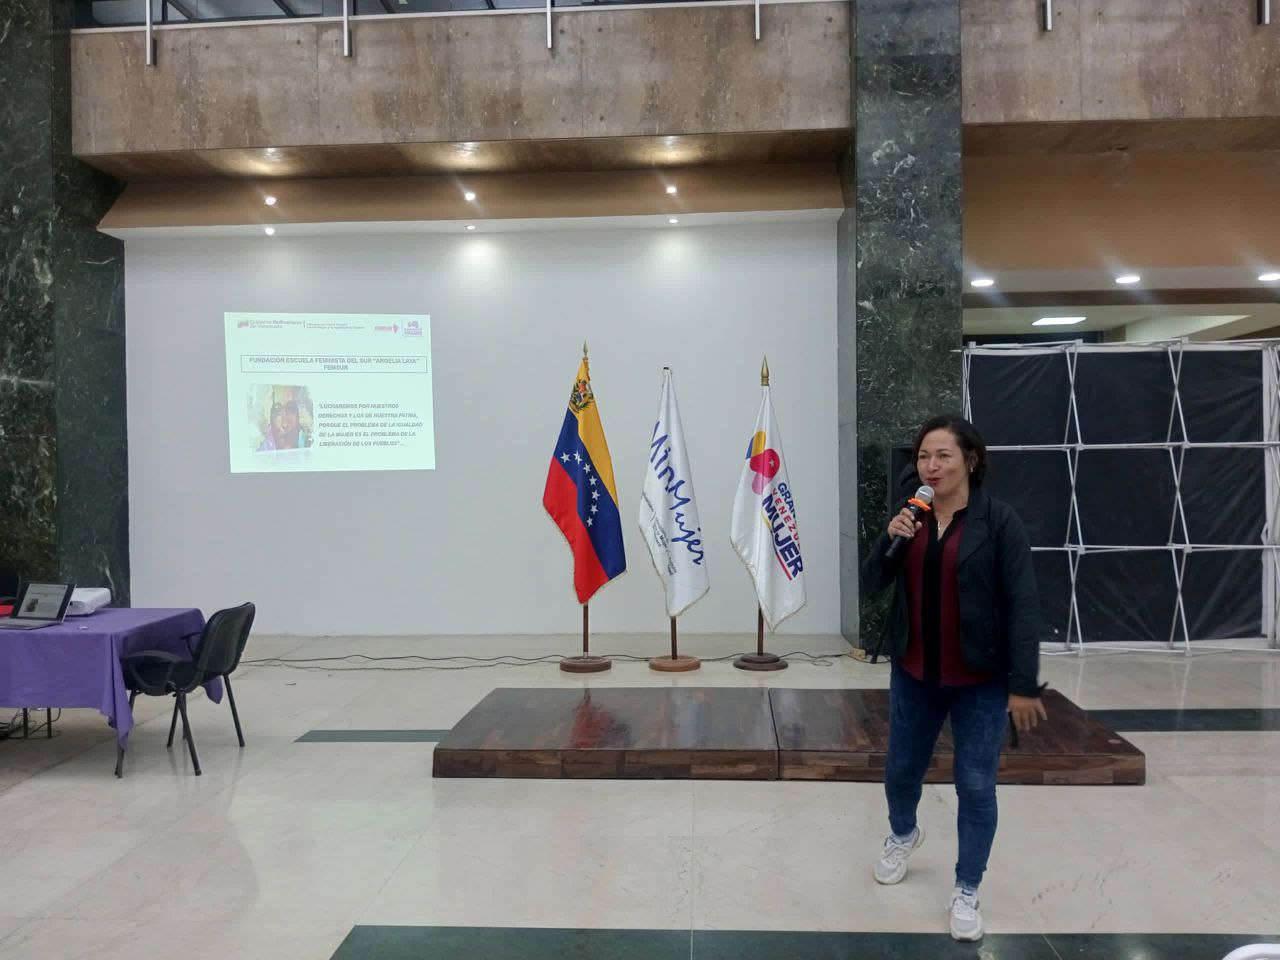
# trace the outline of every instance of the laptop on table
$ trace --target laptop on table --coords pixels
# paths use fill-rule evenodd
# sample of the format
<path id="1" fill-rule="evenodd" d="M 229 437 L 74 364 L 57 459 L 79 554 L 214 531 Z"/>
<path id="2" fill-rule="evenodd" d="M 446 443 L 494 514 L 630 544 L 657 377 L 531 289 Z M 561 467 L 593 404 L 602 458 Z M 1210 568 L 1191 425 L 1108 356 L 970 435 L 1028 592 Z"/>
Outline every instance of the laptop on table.
<path id="1" fill-rule="evenodd" d="M 27 630 L 40 628 L 61 623 L 65 618 L 75 584 L 59 584 L 23 582 L 18 592 L 11 616 L 0 618 L 0 630 Z"/>

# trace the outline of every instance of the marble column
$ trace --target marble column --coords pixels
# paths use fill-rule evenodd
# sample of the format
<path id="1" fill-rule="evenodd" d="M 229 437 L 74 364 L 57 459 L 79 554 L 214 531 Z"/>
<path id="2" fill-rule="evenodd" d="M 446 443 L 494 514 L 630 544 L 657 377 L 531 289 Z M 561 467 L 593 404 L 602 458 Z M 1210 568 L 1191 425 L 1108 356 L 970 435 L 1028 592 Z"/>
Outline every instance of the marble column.
<path id="1" fill-rule="evenodd" d="M 0 564 L 30 578 L 58 578 L 86 585 L 110 586 L 118 599 L 129 597 L 127 466 L 122 243 L 97 232 L 95 226 L 122 186 L 71 157 L 69 5 L 59 0 L 5 0 L 0 6 L 0 174 L 0 451 Z"/>
<path id="2" fill-rule="evenodd" d="M 888 598 L 858 602 L 857 568 L 886 521 L 887 472 L 892 445 L 909 442 L 920 422 L 933 413 L 960 409 L 962 332 L 960 0 L 857 0 L 853 49 L 854 137 L 846 167 L 846 192 L 853 200 L 839 226 L 838 249 L 842 265 L 838 301 L 840 435 L 842 632 L 858 647 L 877 634 Z"/>

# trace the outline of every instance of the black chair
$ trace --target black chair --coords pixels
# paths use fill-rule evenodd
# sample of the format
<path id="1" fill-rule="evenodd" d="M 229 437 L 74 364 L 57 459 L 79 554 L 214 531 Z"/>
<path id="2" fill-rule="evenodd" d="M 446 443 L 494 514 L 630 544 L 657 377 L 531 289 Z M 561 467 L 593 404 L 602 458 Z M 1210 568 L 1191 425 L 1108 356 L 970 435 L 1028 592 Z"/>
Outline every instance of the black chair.
<path id="1" fill-rule="evenodd" d="M 221 678 L 226 688 L 240 747 L 245 744 L 228 676 L 238 666 L 250 633 L 256 610 L 254 604 L 246 603 L 241 606 L 215 612 L 208 620 L 201 634 L 194 634 L 187 638 L 191 655 L 189 659 L 164 651 L 140 651 L 122 659 L 121 663 L 132 706 L 139 693 L 154 696 L 174 696 L 175 704 L 167 745 L 172 746 L 177 719 L 181 714 L 184 737 L 192 759 L 195 775 L 202 775 L 186 709 L 186 695 L 214 678 Z M 118 747 L 116 777 L 122 776 L 124 750 Z M 198 644 L 191 648 L 191 637 L 200 636 Z"/>

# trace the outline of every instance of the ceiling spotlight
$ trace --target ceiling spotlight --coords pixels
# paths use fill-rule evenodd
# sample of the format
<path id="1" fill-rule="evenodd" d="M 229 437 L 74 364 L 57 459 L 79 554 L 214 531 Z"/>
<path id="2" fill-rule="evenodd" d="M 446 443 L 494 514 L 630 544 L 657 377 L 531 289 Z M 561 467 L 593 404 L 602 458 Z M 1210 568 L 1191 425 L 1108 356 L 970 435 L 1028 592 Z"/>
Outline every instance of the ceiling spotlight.
<path id="1" fill-rule="evenodd" d="M 679 219 L 674 217 L 668 218 L 668 224 L 675 225 L 679 223 Z"/>
<path id="2" fill-rule="evenodd" d="M 1118 284 L 1122 284 L 1126 285 L 1139 283 L 1141 279 L 1140 275 L 1134 274 L 1126 274 L 1115 277 L 1115 282 Z"/>
<path id="3" fill-rule="evenodd" d="M 266 156 L 275 156 L 277 152 L 277 148 L 271 147 L 265 149 Z"/>
<path id="4" fill-rule="evenodd" d="M 987 277 L 978 277 L 970 281 L 970 286 L 977 288 L 985 288 L 993 286 L 995 282 L 993 278 Z"/>
<path id="5" fill-rule="evenodd" d="M 475 193 L 471 191 L 464 192 L 464 199 L 468 202 L 475 201 L 476 197 Z"/>
<path id="6" fill-rule="evenodd" d="M 472 231 L 476 230 L 476 226 L 473 224 L 469 224 L 471 225 L 467 225 L 465 229 L 468 231 Z"/>
<path id="7" fill-rule="evenodd" d="M 268 236 L 273 236 L 276 232 L 274 227 L 268 226 L 264 228 L 264 233 Z"/>
<path id="8" fill-rule="evenodd" d="M 272 195 L 267 195 L 264 199 L 265 204 L 269 206 L 274 206 L 278 202 L 276 197 Z"/>
<path id="9" fill-rule="evenodd" d="M 1269 273 L 1264 273 L 1258 276 L 1258 280 L 1262 282 L 1271 282 L 1280 281 L 1280 272 L 1267 272 Z"/>
<path id="10" fill-rule="evenodd" d="M 668 185 L 666 188 L 666 193 L 669 195 L 675 195 L 679 192 L 677 186 L 673 185 Z"/>
<path id="11" fill-rule="evenodd" d="M 1043 317 L 1033 322 L 1032 326 L 1071 325 L 1081 323 L 1087 319 L 1085 316 L 1066 316 L 1062 317 Z"/>

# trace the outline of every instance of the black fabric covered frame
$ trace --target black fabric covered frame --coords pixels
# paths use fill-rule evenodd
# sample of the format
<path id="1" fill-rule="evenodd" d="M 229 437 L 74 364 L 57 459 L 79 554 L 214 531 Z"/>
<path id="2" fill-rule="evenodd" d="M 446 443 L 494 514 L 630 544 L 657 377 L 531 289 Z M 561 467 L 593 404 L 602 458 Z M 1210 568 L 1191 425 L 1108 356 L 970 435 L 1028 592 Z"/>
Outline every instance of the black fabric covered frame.
<path id="1" fill-rule="evenodd" d="M 187 695 L 213 678 L 221 678 L 226 690 L 240 748 L 245 744 L 229 676 L 238 666 L 249 637 L 256 610 L 254 604 L 246 603 L 238 607 L 217 611 L 208 619 L 202 632 L 187 637 L 191 658 L 186 659 L 165 651 L 140 651 L 121 660 L 126 686 L 129 690 L 131 708 L 139 693 L 154 696 L 174 696 L 175 704 L 166 746 L 171 748 L 179 714 L 182 720 L 183 733 L 197 777 L 202 773 L 185 705 Z M 115 775 L 122 778 L 124 749 L 118 748 Z M 191 647 L 191 640 L 198 635 L 200 641 Z"/>
<path id="2" fill-rule="evenodd" d="M 1274 582 L 1276 553 L 1266 547 L 1268 457 L 1276 455 L 1275 428 L 1265 413 L 1275 407 L 1276 365 L 1280 350 L 1276 343 L 1198 344 L 1173 341 L 1154 344 L 1076 344 L 966 348 L 964 355 L 966 415 L 980 428 L 989 447 L 988 492 L 1012 504 L 1024 520 L 1034 551 L 1047 642 L 1074 644 L 1168 644 L 1276 638 L 1273 619 L 1264 609 L 1264 587 Z"/>

